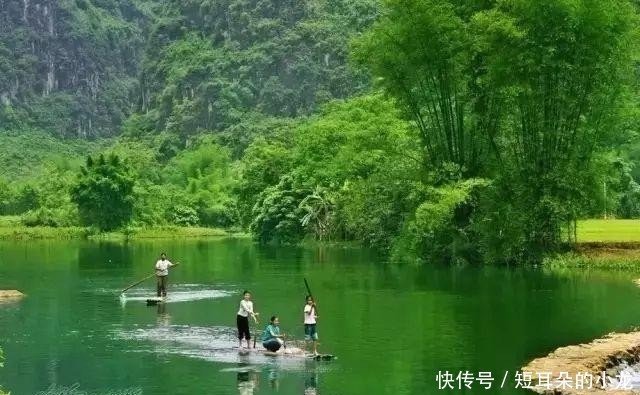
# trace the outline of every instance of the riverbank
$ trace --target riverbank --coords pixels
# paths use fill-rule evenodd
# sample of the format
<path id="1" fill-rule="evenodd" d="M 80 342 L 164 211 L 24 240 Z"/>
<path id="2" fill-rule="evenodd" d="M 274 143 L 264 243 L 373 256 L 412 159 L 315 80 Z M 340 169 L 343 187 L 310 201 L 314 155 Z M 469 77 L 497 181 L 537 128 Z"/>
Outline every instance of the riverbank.
<path id="1" fill-rule="evenodd" d="M 245 236 L 241 233 L 228 231 L 218 228 L 192 227 L 164 226 L 166 227 L 138 228 L 129 229 L 125 232 L 117 232 L 99 233 L 87 236 L 88 239 L 99 240 L 113 240 L 117 241 L 122 240 L 151 239 L 172 239 L 195 238 L 205 238 L 231 236 Z"/>
<path id="2" fill-rule="evenodd" d="M 0 240 L 62 240 L 81 239 L 115 241 L 120 241 L 146 239 L 169 239 L 192 238 L 205 238 L 231 236 L 241 237 L 245 234 L 232 232 L 218 228 L 184 227 L 170 226 L 146 228 L 130 228 L 125 231 L 111 232 L 96 232 L 88 228 L 80 227 L 32 227 L 20 226 L 0 227 Z"/>
<path id="3" fill-rule="evenodd" d="M 640 272 L 640 247 L 617 248 L 603 245 L 591 248 L 586 248 L 578 246 L 573 250 L 569 252 L 548 257 L 544 261 L 543 265 L 550 268 L 569 268 L 590 269 L 613 270 L 621 271 Z"/>
<path id="4" fill-rule="evenodd" d="M 549 393 L 573 395 L 600 394 L 617 395 L 638 393 L 637 370 L 640 359 L 640 331 L 635 330 L 629 333 L 613 333 L 586 344 L 573 345 L 559 348 L 546 356 L 531 361 L 522 371 L 531 374 L 533 391 L 543 394 Z M 570 251 L 545 259 L 544 266 L 552 268 L 577 268 L 585 270 L 614 270 L 633 273 L 640 272 L 640 220 L 587 220 L 577 223 L 577 244 L 569 246 Z M 640 286 L 640 279 L 635 279 L 635 283 Z M 629 383 L 633 389 L 625 388 Z"/>
<path id="5" fill-rule="evenodd" d="M 550 393 L 568 395 L 603 394 L 617 395 L 638 393 L 625 388 L 622 382 L 621 370 L 625 367 L 637 364 L 640 359 L 640 332 L 636 331 L 628 333 L 613 333 L 589 343 L 569 346 L 561 347 L 544 357 L 534 359 L 521 370 L 531 375 L 531 390 L 541 394 Z M 602 382 L 603 375 L 606 385 Z"/>
<path id="6" fill-rule="evenodd" d="M 575 268 L 587 268 L 613 270 L 640 271 L 640 220 L 598 219 L 591 219 L 578 222 L 577 231 L 577 243 L 568 247 L 568 252 L 546 258 L 544 264 L 548 267 Z"/>

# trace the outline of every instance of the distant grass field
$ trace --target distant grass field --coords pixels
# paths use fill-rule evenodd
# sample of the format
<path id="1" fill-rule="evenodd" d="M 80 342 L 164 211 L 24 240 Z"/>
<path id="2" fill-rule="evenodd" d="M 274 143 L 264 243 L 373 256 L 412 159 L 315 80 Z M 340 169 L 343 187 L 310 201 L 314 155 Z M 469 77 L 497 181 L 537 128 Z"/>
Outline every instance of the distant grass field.
<path id="1" fill-rule="evenodd" d="M 591 219 L 579 221 L 577 225 L 577 243 L 617 242 L 640 242 L 640 220 L 606 219 Z"/>

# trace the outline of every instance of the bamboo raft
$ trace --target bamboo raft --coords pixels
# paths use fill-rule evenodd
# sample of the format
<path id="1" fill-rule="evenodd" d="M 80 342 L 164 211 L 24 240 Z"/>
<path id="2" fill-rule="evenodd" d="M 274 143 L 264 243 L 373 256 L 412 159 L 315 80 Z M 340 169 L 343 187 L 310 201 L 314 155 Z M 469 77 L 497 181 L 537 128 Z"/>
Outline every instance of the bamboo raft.
<path id="1" fill-rule="evenodd" d="M 24 296 L 25 295 L 21 292 L 17 290 L 0 290 L 0 299 L 5 298 L 19 298 Z"/>

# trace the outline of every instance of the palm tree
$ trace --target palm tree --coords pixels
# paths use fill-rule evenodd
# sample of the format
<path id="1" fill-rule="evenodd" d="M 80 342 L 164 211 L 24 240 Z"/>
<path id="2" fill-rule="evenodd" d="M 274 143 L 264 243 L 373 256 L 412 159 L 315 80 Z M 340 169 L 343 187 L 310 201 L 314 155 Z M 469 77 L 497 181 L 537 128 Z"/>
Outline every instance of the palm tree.
<path id="1" fill-rule="evenodd" d="M 316 238 L 321 241 L 331 234 L 333 227 L 333 214 L 334 204 L 327 195 L 327 190 L 317 185 L 313 192 L 305 197 L 300 203 L 299 207 L 305 211 L 306 213 L 301 220 L 302 226 L 311 228 Z"/>

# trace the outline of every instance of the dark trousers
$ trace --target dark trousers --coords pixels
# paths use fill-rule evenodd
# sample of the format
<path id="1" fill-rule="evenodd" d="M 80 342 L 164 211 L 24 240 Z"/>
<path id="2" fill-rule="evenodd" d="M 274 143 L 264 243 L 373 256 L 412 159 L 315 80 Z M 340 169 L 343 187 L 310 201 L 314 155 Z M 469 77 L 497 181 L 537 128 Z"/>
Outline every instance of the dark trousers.
<path id="1" fill-rule="evenodd" d="M 276 352 L 281 348 L 282 344 L 276 339 L 271 339 L 264 342 L 263 341 L 263 345 L 267 350 L 272 352 Z"/>
<path id="2" fill-rule="evenodd" d="M 249 341 L 251 337 L 250 335 L 249 322 L 249 317 L 245 317 L 238 315 L 237 316 L 237 321 L 238 337 L 240 340 L 245 339 Z"/>
<path id="3" fill-rule="evenodd" d="M 157 296 L 160 297 L 166 297 L 167 293 L 166 294 L 166 289 L 168 281 L 168 276 L 157 276 Z"/>

